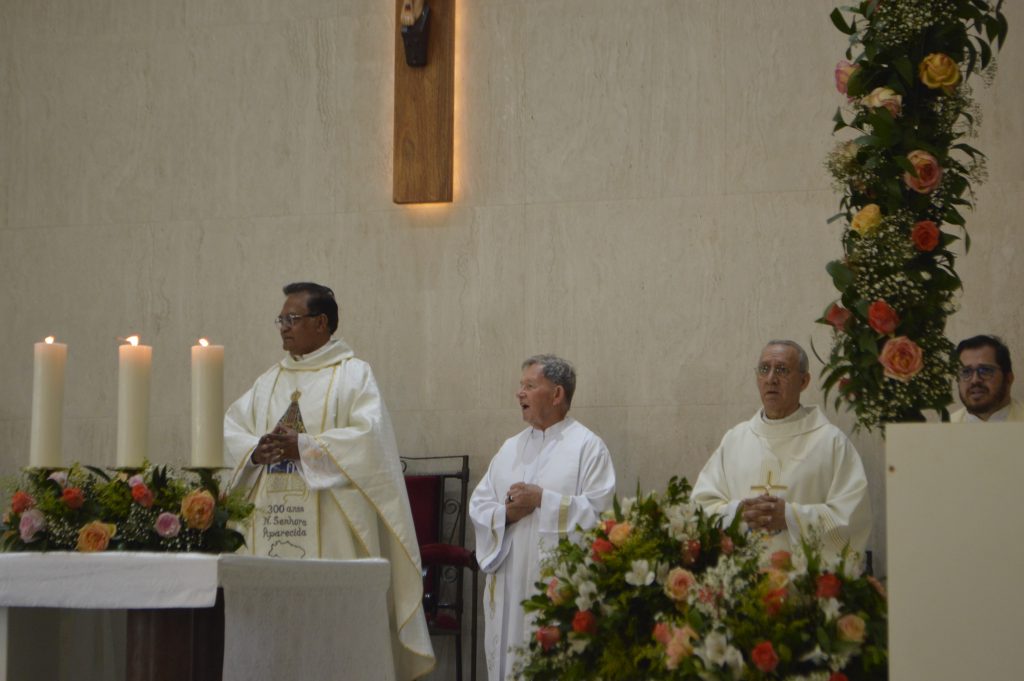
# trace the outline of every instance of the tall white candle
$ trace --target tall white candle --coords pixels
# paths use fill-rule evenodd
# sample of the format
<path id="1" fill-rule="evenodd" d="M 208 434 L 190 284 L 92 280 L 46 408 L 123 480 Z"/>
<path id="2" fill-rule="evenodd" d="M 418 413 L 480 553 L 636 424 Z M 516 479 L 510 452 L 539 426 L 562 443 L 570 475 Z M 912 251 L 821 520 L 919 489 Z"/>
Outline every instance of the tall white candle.
<path id="1" fill-rule="evenodd" d="M 223 466 L 223 375 L 224 347 L 220 345 L 210 345 L 206 339 L 201 339 L 191 349 L 191 392 L 192 408 L 191 415 L 192 467 L 217 468 Z"/>
<path id="2" fill-rule="evenodd" d="M 148 455 L 148 426 L 152 357 L 152 347 L 138 344 L 139 340 L 137 336 L 130 336 L 127 344 L 119 346 L 119 374 L 117 448 L 117 466 L 124 468 L 140 468 Z"/>
<path id="3" fill-rule="evenodd" d="M 32 414 L 29 464 L 33 467 L 42 468 L 58 468 L 62 466 L 62 420 L 67 344 L 55 343 L 52 335 L 43 341 L 34 344 L 34 374 L 32 400 Z"/>

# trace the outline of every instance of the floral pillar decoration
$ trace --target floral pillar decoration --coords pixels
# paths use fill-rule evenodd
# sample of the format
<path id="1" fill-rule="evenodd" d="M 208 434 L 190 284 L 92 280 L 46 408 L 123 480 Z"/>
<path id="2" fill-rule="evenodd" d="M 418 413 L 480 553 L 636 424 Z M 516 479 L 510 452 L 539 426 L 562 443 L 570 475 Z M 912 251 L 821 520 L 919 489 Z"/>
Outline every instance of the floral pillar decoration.
<path id="1" fill-rule="evenodd" d="M 1002 0 L 868 0 L 831 12 L 832 23 L 851 40 L 844 59 L 835 68 L 836 87 L 847 103 L 836 112 L 834 133 L 849 128 L 856 136 L 837 145 L 825 163 L 843 197 L 836 217 L 847 222 L 842 236 L 843 258 L 826 266 L 840 295 L 817 322 L 834 327 L 833 347 L 821 377 L 826 396 L 834 389 L 836 409 L 843 403 L 856 414 L 857 427 L 871 429 L 889 422 L 924 420 L 923 410 L 936 410 L 945 421 L 952 398 L 951 385 L 957 366 L 953 344 L 944 336 L 947 318 L 956 310 L 954 296 L 962 283 L 955 269 L 954 243 L 962 239 L 965 253 L 970 247 L 963 211 L 974 206 L 973 187 L 985 179 L 984 154 L 964 141 L 974 136 L 980 118 L 967 80 L 978 73 L 989 83 L 995 72 L 993 49 L 1003 46 L 1008 26 L 1001 12 Z"/>

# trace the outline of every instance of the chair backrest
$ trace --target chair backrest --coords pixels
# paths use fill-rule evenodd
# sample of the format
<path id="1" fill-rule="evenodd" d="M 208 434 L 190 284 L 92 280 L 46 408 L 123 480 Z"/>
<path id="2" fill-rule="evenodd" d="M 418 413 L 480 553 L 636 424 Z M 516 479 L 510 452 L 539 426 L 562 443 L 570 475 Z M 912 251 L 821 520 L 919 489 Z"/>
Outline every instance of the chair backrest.
<path id="1" fill-rule="evenodd" d="M 418 542 L 421 546 L 434 543 L 445 543 L 465 547 L 469 471 L 467 455 L 437 457 L 401 457 L 403 470 Z"/>

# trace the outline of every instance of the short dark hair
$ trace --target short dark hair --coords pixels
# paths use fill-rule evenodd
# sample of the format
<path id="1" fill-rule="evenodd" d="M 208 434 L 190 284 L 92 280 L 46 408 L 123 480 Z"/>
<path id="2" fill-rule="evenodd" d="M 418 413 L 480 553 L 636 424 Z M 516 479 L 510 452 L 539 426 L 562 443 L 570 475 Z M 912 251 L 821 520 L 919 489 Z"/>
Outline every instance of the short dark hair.
<path id="1" fill-rule="evenodd" d="M 1002 341 L 998 336 L 990 335 L 977 335 L 961 341 L 956 348 L 956 353 L 958 360 L 962 351 L 978 349 L 985 347 L 989 347 L 993 349 L 995 353 L 996 362 L 1004 374 L 1012 374 L 1012 364 L 1008 347 Z"/>
<path id="2" fill-rule="evenodd" d="M 575 390 L 576 382 L 576 371 L 570 362 L 554 355 L 546 354 L 531 356 L 524 361 L 521 368 L 525 369 L 534 365 L 539 365 L 543 376 L 556 385 L 563 387 L 566 399 L 566 407 L 570 407 Z"/>
<path id="3" fill-rule="evenodd" d="M 286 296 L 301 293 L 308 293 L 306 302 L 308 310 L 311 315 L 326 314 L 329 328 L 332 335 L 337 329 L 339 318 L 338 307 L 333 291 L 325 286 L 310 282 L 294 282 L 283 287 L 283 292 Z"/>

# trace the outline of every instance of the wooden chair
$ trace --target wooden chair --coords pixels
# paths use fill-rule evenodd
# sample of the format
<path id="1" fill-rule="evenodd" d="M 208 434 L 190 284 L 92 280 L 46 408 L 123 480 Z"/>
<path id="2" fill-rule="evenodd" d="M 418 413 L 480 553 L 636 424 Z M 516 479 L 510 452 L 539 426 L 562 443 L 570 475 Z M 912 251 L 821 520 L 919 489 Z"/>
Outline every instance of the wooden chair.
<path id="1" fill-rule="evenodd" d="M 465 548 L 469 478 L 468 455 L 440 457 L 402 457 L 402 465 L 422 561 L 424 576 L 424 607 L 431 636 L 454 636 L 456 657 L 456 681 L 463 681 L 463 640 L 465 627 L 464 596 L 464 576 L 467 569 L 471 575 L 472 608 L 469 620 L 470 646 L 470 679 L 476 680 L 478 584 L 479 569 L 473 552 Z"/>

